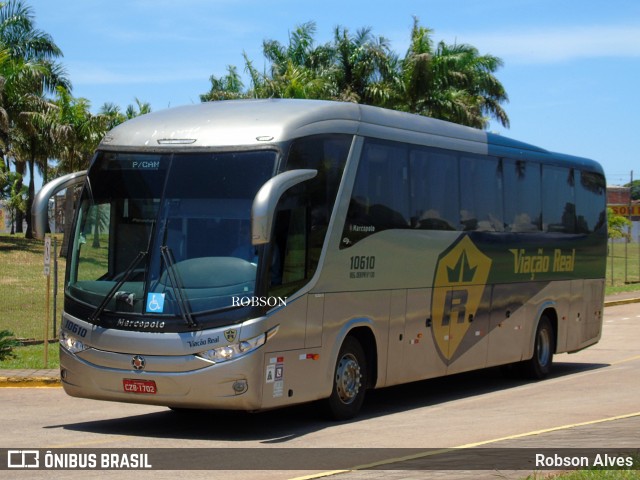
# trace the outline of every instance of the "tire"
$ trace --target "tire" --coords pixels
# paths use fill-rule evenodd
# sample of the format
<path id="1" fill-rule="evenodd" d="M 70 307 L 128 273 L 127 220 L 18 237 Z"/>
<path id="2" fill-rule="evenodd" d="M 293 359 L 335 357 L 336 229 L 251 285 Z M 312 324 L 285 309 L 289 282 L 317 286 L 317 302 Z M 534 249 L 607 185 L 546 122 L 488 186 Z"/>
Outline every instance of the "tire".
<path id="1" fill-rule="evenodd" d="M 367 381 L 367 370 L 366 357 L 360 342 L 353 337 L 349 336 L 344 341 L 339 352 L 333 377 L 333 387 L 331 395 L 327 401 L 327 413 L 330 418 L 336 420 L 346 420 L 355 417 L 361 408 L 365 397 Z"/>
<path id="2" fill-rule="evenodd" d="M 542 379 L 548 376 L 552 367 L 553 355 L 555 349 L 554 338 L 554 331 L 550 321 L 547 316 L 543 315 L 540 320 L 536 331 L 533 356 L 530 360 L 523 362 L 522 367 L 523 372 L 528 378 L 537 379 Z"/>

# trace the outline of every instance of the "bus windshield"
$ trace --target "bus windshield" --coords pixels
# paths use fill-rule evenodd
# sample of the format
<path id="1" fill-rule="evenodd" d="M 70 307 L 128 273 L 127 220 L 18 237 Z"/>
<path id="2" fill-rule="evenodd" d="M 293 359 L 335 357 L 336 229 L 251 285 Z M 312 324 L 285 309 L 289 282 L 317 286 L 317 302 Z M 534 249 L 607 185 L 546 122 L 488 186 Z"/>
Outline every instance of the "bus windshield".
<path id="1" fill-rule="evenodd" d="M 274 173 L 277 152 L 273 150 L 260 151 L 157 154 L 99 152 L 88 173 L 78 212 L 66 288 L 69 298 L 94 309 L 94 320 L 103 312 L 181 316 L 190 323 L 190 314 L 234 307 L 233 298 L 253 295 L 261 254 L 251 243 L 250 228 L 251 205 L 258 190 Z"/>

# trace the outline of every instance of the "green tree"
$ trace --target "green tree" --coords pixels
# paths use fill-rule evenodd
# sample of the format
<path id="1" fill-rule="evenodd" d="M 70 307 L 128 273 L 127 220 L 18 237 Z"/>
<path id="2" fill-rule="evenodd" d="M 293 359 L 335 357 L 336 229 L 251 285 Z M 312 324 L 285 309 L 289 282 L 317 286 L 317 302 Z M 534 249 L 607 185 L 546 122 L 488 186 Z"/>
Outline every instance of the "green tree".
<path id="1" fill-rule="evenodd" d="M 631 193 L 631 199 L 634 200 L 640 200 L 640 180 L 632 180 L 634 181 L 628 183 L 623 186 L 628 187 L 630 187 Z"/>
<path id="2" fill-rule="evenodd" d="M 14 355 L 12 351 L 14 347 L 18 346 L 18 343 L 15 339 L 15 335 L 10 331 L 6 330 L 2 330 L 0 333 L 0 361 L 4 360 L 8 358 L 13 358 Z"/>
<path id="3" fill-rule="evenodd" d="M 328 44 L 316 46 L 314 38 L 316 27 L 314 22 L 307 22 L 297 27 L 289 36 L 289 41 L 287 45 L 283 45 L 279 42 L 274 40 L 263 40 L 263 55 L 270 63 L 267 73 L 260 75 L 248 61 L 245 54 L 246 70 L 250 72 L 253 88 L 251 95 L 257 97 L 324 99 L 331 97 L 333 91 L 331 73 L 333 51 Z"/>
<path id="4" fill-rule="evenodd" d="M 397 56 L 392 51 L 388 40 L 383 37 L 374 37 L 370 28 L 359 29 L 355 35 L 351 35 L 347 29 L 342 27 L 335 27 L 333 48 L 335 52 L 335 59 L 333 73 L 337 99 L 372 105 L 387 106 L 391 98 L 395 96 L 401 86 L 398 70 Z"/>
<path id="5" fill-rule="evenodd" d="M 53 103 L 54 107 L 43 120 L 50 125 L 50 130 L 57 146 L 54 150 L 54 156 L 58 161 L 57 174 L 71 173 L 88 168 L 90 161 L 97 146 L 107 130 L 110 119 L 104 115 L 93 115 L 90 111 L 90 102 L 84 98 L 75 98 L 65 89 L 60 87 L 56 91 L 56 96 Z M 73 217 L 73 189 L 67 189 L 65 200 L 65 220 Z M 71 224 L 65 221 L 64 235 L 61 250 L 61 256 L 65 257 L 68 249 L 68 242 Z"/>
<path id="6" fill-rule="evenodd" d="M 420 25 L 418 19 L 414 18 L 410 46 L 404 58 L 400 61 L 402 86 L 395 101 L 395 108 L 410 112 L 450 121 L 477 128 L 487 128 L 491 116 L 505 127 L 509 127 L 509 119 L 501 104 L 509 100 L 504 88 L 493 74 L 502 65 L 502 61 L 497 57 L 490 55 L 480 55 L 475 47 L 464 44 L 448 45 L 441 41 L 434 47 L 431 30 Z"/>
<path id="7" fill-rule="evenodd" d="M 151 106 L 148 102 L 144 102 L 140 100 L 136 97 L 134 100 L 135 103 L 127 106 L 125 113 L 126 119 L 130 119 L 146 114 L 151 113 Z"/>
<path id="8" fill-rule="evenodd" d="M 107 131 L 122 123 L 128 119 L 122 112 L 119 106 L 112 102 L 108 102 L 103 104 L 98 113 L 103 116 L 105 120 L 105 126 Z"/>
<path id="9" fill-rule="evenodd" d="M 235 99 L 248 98 L 248 94 L 243 91 L 244 85 L 238 72 L 237 67 L 229 65 L 231 66 L 227 66 L 227 74 L 219 78 L 212 74 L 209 79 L 211 84 L 209 92 L 200 95 L 201 102 L 220 100 L 230 100 Z"/>
<path id="10" fill-rule="evenodd" d="M 12 235 L 16 233 L 16 223 L 19 217 L 18 213 L 20 212 L 25 213 L 27 202 L 27 188 L 23 184 L 21 174 L 14 172 L 9 172 L 8 175 L 6 188 L 7 194 L 5 197 L 5 204 L 9 214 L 9 218 L 11 226 L 10 231 Z"/>
<path id="11" fill-rule="evenodd" d="M 314 21 L 299 25 L 290 35 L 287 46 L 271 39 L 263 41 L 263 55 L 269 64 L 263 73 L 258 71 L 244 53 L 245 69 L 251 78 L 251 88 L 245 91 L 235 66 L 228 67 L 228 74 L 220 78 L 212 75 L 210 91 L 200 96 L 202 101 L 252 97 L 257 98 L 308 98 L 341 100 L 385 107 L 451 121 L 478 128 L 486 128 L 492 118 L 507 128 L 510 120 L 501 105 L 509 100 L 506 91 L 494 74 L 502 65 L 500 58 L 490 55 L 481 55 L 475 47 L 463 44 L 448 45 L 444 41 L 434 45 L 431 30 L 420 25 L 418 19 L 414 18 L 410 46 L 404 58 L 400 59 L 393 51 L 387 39 L 374 36 L 369 28 L 359 29 L 354 36 L 344 27 L 336 27 L 332 42 L 318 46 L 314 39 L 316 28 Z"/>
<path id="12" fill-rule="evenodd" d="M 27 210 L 31 205 L 34 194 L 35 169 L 46 164 L 46 156 L 39 155 L 42 149 L 39 145 L 38 132 L 25 121 L 25 112 L 40 112 L 47 107 L 43 95 L 60 86 L 70 90 L 70 83 L 62 66 L 55 61 L 63 54 L 50 35 L 35 28 L 34 14 L 30 6 L 19 0 L 11 0 L 0 5 L 0 43 L 6 55 L 5 61 L 0 63 L 0 75 L 4 80 L 2 91 L 2 105 L 7 115 L 8 123 L 6 147 L 9 152 L 14 150 L 21 153 L 12 157 L 16 172 L 24 175 L 28 167 L 30 174 L 30 180 Z M 16 231 L 22 232 L 22 216 L 18 214 Z M 31 218 L 27 215 L 27 236 L 29 236 Z M 19 143 L 18 147 L 14 148 L 14 142 Z"/>
<path id="13" fill-rule="evenodd" d="M 90 160 L 101 139 L 106 132 L 108 123 L 107 118 L 101 114 L 93 115 L 90 110 L 90 102 L 85 98 L 75 98 L 66 89 L 59 87 L 56 91 L 56 95 L 53 102 L 54 108 L 49 111 L 48 122 L 58 145 L 53 154 L 58 161 L 58 174 L 69 173 L 88 168 Z"/>
<path id="14" fill-rule="evenodd" d="M 103 104 L 99 111 L 99 114 L 103 123 L 105 133 L 120 124 L 128 120 L 144 114 L 150 113 L 152 110 L 151 105 L 147 102 L 143 102 L 137 98 L 135 98 L 135 104 L 128 105 L 124 113 L 123 113 L 118 105 L 110 102 Z M 95 146 L 97 148 L 97 142 Z"/>
<path id="15" fill-rule="evenodd" d="M 629 228 L 631 225 L 631 221 L 627 218 L 623 216 L 615 214 L 611 208 L 607 208 L 608 232 L 608 236 L 613 239 L 622 238 L 629 238 Z"/>

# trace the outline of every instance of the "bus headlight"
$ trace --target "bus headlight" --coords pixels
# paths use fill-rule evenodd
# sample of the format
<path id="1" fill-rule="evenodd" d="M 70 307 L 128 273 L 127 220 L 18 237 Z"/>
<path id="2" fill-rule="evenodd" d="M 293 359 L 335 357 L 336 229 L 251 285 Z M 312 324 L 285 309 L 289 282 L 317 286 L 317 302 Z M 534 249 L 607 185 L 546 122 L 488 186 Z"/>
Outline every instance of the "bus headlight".
<path id="1" fill-rule="evenodd" d="M 257 349 L 266 343 L 267 337 L 267 333 L 245 340 L 238 343 L 215 348 L 196 354 L 197 356 L 215 363 L 223 362 L 239 358 Z"/>
<path id="2" fill-rule="evenodd" d="M 71 353 L 75 354 L 87 349 L 89 347 L 85 345 L 82 341 L 70 334 L 63 330 L 60 332 L 60 336 L 59 341 L 61 346 Z"/>

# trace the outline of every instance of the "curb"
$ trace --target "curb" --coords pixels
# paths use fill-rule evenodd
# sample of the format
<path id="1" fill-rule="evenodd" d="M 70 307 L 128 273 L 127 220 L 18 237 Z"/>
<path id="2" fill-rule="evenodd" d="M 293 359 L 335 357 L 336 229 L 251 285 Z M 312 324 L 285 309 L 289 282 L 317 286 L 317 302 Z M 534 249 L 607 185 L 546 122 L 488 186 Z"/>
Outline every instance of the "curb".
<path id="1" fill-rule="evenodd" d="M 634 303 L 640 303 L 640 298 L 629 298 L 627 299 L 614 300 L 606 301 L 604 303 L 604 307 L 608 307 L 613 306 L 622 305 Z"/>
<path id="2" fill-rule="evenodd" d="M 0 376 L 0 387 L 16 387 L 14 388 L 23 387 L 58 387 L 62 385 L 59 377 L 44 377 L 16 376 Z"/>
<path id="3" fill-rule="evenodd" d="M 24 387 L 36 388 L 39 387 L 61 387 L 61 381 L 59 375 L 53 376 L 27 376 L 23 375 L 9 376 L 0 376 L 0 388 L 5 387 L 17 388 Z M 640 298 L 629 298 L 625 299 L 604 301 L 604 307 L 608 307 L 636 303 L 640 303 Z"/>

